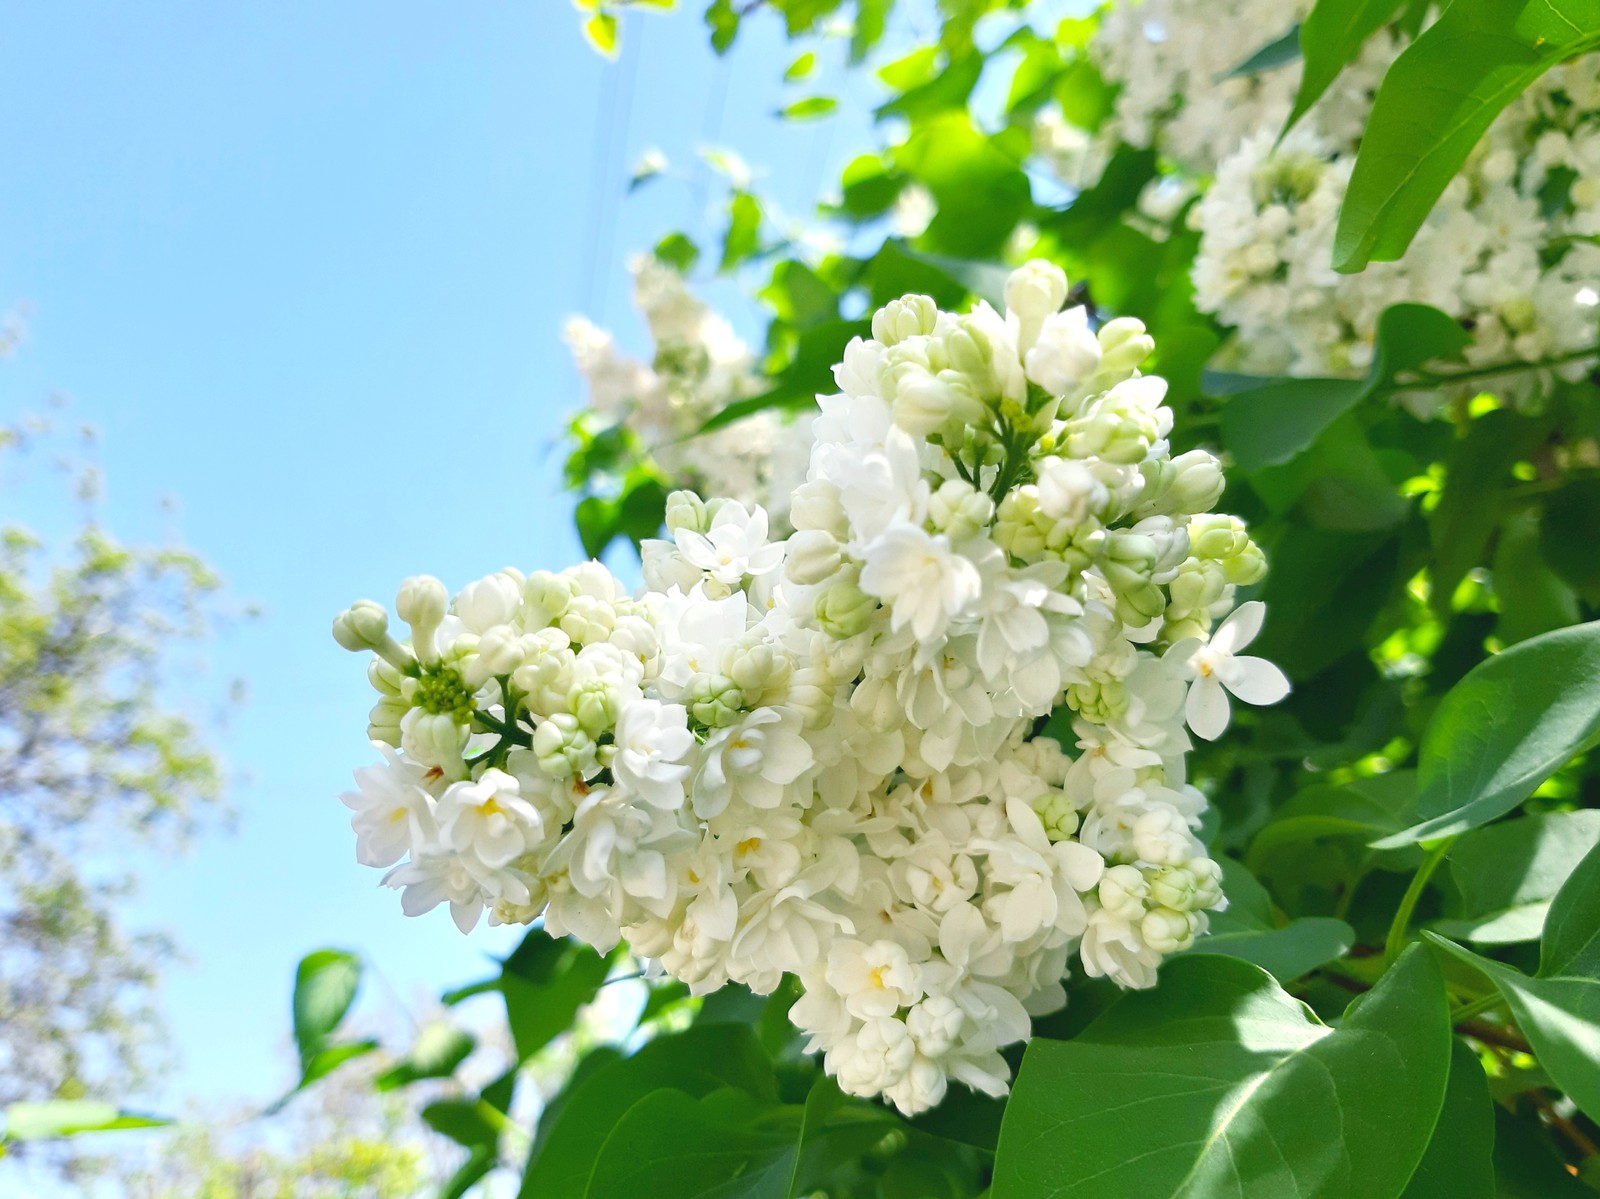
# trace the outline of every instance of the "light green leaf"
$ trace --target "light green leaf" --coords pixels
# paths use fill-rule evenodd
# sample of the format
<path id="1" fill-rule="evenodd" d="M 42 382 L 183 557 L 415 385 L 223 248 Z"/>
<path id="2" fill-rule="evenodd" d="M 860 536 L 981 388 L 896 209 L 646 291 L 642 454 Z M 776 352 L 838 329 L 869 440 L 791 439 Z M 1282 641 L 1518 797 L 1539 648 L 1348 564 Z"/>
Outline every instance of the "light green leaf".
<path id="1" fill-rule="evenodd" d="M 719 56 L 725 54 L 737 35 L 741 21 L 741 15 L 735 8 L 731 0 L 713 0 L 704 13 L 704 20 L 710 33 L 710 39 L 714 50 Z"/>
<path id="2" fill-rule="evenodd" d="M 832 114 L 837 108 L 837 101 L 834 97 L 818 95 L 801 99 L 786 106 L 777 114 L 784 119 L 798 122 L 818 119 Z"/>
<path id="3" fill-rule="evenodd" d="M 817 64 L 817 57 L 814 51 L 806 51 L 796 57 L 783 72 L 783 79 L 787 82 L 793 82 L 804 79 L 813 73 Z"/>
<path id="4" fill-rule="evenodd" d="M 1028 1047 L 1006 1114 L 996 1159 L 993 1199 L 1335 1199 L 1400 1194 L 1425 1152 L 1444 1100 L 1451 1052 L 1444 979 L 1428 954 L 1413 947 L 1335 1029 L 1322 1024 L 1262 971 L 1246 963 L 1211 957 L 1180 957 L 1165 964 L 1157 989 L 1123 997 L 1071 1042 L 1036 1040 Z"/>
<path id="5" fill-rule="evenodd" d="M 1600 740 L 1600 621 L 1533 637 L 1480 663 L 1444 696 L 1427 727 L 1419 751 L 1417 812 L 1422 822 L 1373 844 L 1386 847 L 1454 835 L 1486 823 L 1517 806 L 1558 767 Z"/>
<path id="6" fill-rule="evenodd" d="M 1495 1141 L 1495 1106 L 1489 1094 L 1485 1072 L 1476 1054 L 1460 1038 L 1452 1041 L 1449 1077 L 1444 1103 L 1425 1154 L 1400 1199 L 1497 1199 L 1492 1152 Z"/>
<path id="7" fill-rule="evenodd" d="M 1499 113 L 1552 65 L 1600 46 L 1600 0 L 1456 0 L 1393 64 L 1379 88 L 1340 214 L 1334 249 L 1334 266 L 1340 271 L 1359 271 L 1372 260 L 1387 261 L 1401 257 L 1442 192 Z"/>
<path id="8" fill-rule="evenodd" d="M 168 1119 L 124 1111 L 112 1104 L 79 1100 L 55 1100 L 39 1102 L 18 1102 L 0 1110 L 4 1117 L 0 1133 L 0 1142 L 25 1142 L 62 1138 L 88 1132 L 125 1130 L 165 1126 L 172 1122 Z"/>
<path id="9" fill-rule="evenodd" d="M 600 12 L 588 18 L 582 26 L 584 35 L 593 48 L 608 58 L 615 58 L 618 50 L 619 25 L 616 16 L 610 13 Z"/>
<path id="10" fill-rule="evenodd" d="M 963 110 L 941 114 L 919 124 L 907 141 L 894 152 L 895 165 L 922 183 L 934 197 L 938 210 L 922 236 L 923 249 L 960 258 L 979 259 L 997 254 L 1031 203 L 1030 186 L 1018 159 L 972 125 L 970 116 Z"/>
<path id="11" fill-rule="evenodd" d="M 433 1022 L 422 1029 L 407 1059 L 379 1076 L 374 1082 L 375 1090 L 386 1091 L 424 1079 L 447 1077 L 472 1053 L 476 1043 L 471 1034 L 443 1022 Z"/>
<path id="12" fill-rule="evenodd" d="M 1540 938 L 1552 900 L 1586 854 L 1600 842 L 1600 810 L 1581 810 L 1529 816 L 1498 823 L 1467 833 L 1450 849 L 1449 870 L 1462 900 L 1459 913 L 1433 924 L 1442 935 L 1484 944 L 1504 944 Z"/>
<path id="13" fill-rule="evenodd" d="M 719 269 L 726 272 L 757 253 L 759 249 L 759 232 L 762 219 L 761 205 L 754 195 L 745 191 L 738 191 L 731 198 L 729 208 L 729 223 L 724 238 L 724 247 Z"/>
<path id="14" fill-rule="evenodd" d="M 294 1038 L 303 1067 L 320 1050 L 348 1012 L 359 986 L 361 967 L 359 959 L 351 952 L 324 948 L 305 956 L 297 966 L 292 1003 Z"/>
<path id="15" fill-rule="evenodd" d="M 1323 964 L 1343 956 L 1355 942 L 1354 932 L 1344 921 L 1313 916 L 1280 923 L 1266 890 L 1241 864 L 1232 859 L 1223 859 L 1224 891 L 1230 901 L 1227 910 L 1210 914 L 1210 932 L 1197 939 L 1189 954 L 1222 955 L 1254 963 L 1275 976 L 1280 982 L 1288 983 Z"/>
<path id="16" fill-rule="evenodd" d="M 1389 20 L 1406 0 L 1318 0 L 1299 30 L 1298 43 L 1305 63 L 1293 110 L 1285 126 L 1285 131 L 1293 127 L 1324 93 L 1343 69 L 1356 59 L 1366 41 Z"/>

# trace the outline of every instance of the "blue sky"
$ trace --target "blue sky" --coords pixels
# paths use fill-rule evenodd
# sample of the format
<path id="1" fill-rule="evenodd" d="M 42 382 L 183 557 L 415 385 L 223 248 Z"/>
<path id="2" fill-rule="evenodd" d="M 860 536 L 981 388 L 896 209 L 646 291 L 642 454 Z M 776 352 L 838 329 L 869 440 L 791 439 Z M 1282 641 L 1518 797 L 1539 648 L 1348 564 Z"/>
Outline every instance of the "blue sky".
<path id="1" fill-rule="evenodd" d="M 40 409 L 53 391 L 103 431 L 104 523 L 127 541 L 179 537 L 222 570 L 236 598 L 261 604 L 262 619 L 226 632 L 207 652 L 215 694 L 234 675 L 247 680 L 251 698 L 217 737 L 233 773 L 237 827 L 149 877 L 136 919 L 174 931 L 191 962 L 170 970 L 163 998 L 181 1063 L 147 1102 L 170 1107 L 269 1096 L 287 1080 L 288 983 L 298 957 L 325 943 L 361 949 L 407 998 L 476 977 L 503 936 L 460 937 L 443 912 L 412 922 L 354 859 L 346 812 L 334 798 L 365 758 L 363 665 L 332 645 L 331 616 L 358 596 L 389 601 L 400 578 L 425 569 L 454 585 L 505 565 L 560 567 L 580 556 L 551 447 L 580 390 L 557 333 L 563 317 L 582 308 L 640 349 L 623 262 L 672 227 L 704 232 L 717 187 L 669 177 L 622 198 L 633 161 L 655 146 L 688 175 L 702 143 L 734 147 L 759 171 L 761 191 L 801 215 L 850 156 L 870 146 L 869 83 L 857 76 L 838 120 L 788 127 L 770 114 L 807 90 L 778 83 L 791 51 L 768 20 L 755 22 L 735 55 L 719 63 L 708 50 L 695 6 L 672 17 L 631 16 L 621 63 L 606 65 L 581 42 L 573 9 L 555 0 L 446 5 L 358 0 L 256 4 L 86 2 L 12 7 L 0 55 L 0 310 L 22 301 L 32 308 L 25 347 L 0 369 L 0 414 Z M 7 494 L 5 515 L 54 534 L 70 526 L 60 492 L 32 486 Z M 368 985 L 368 1004 L 391 1002 L 381 987 Z"/>

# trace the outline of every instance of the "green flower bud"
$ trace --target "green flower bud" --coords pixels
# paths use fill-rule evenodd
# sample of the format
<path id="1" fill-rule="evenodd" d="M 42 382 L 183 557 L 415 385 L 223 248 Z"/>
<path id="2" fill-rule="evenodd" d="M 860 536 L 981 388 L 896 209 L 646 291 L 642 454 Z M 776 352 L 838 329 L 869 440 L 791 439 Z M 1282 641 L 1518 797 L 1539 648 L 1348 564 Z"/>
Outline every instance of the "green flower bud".
<path id="1" fill-rule="evenodd" d="M 724 675 L 698 674 L 691 681 L 688 707 L 691 717 L 708 728 L 728 727 L 738 722 L 747 707 L 745 696 L 733 681 Z"/>
<path id="2" fill-rule="evenodd" d="M 835 582 L 823 594 L 817 603 L 816 614 L 819 627 L 830 636 L 841 640 L 855 636 L 866 630 L 879 606 L 878 600 L 862 591 L 855 580 L 846 578 Z"/>
<path id="3" fill-rule="evenodd" d="M 703 534 L 709 529 L 709 518 L 704 501 L 695 492 L 688 490 L 678 490 L 669 494 L 666 502 L 665 524 L 668 531 L 674 533 L 681 529 Z"/>
<path id="4" fill-rule="evenodd" d="M 873 315 L 871 324 L 873 338 L 886 346 L 892 346 L 916 336 L 932 334 L 938 315 L 937 303 L 926 295 L 910 294 L 896 300 L 891 301 Z"/>

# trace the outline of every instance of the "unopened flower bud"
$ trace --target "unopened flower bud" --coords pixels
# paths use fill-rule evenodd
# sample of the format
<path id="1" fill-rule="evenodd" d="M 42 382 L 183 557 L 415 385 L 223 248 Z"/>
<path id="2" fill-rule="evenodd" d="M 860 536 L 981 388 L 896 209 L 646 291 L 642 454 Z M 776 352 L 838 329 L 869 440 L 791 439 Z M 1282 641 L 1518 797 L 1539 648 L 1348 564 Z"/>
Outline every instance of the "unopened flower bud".
<path id="1" fill-rule="evenodd" d="M 1127 379 L 1154 351 L 1154 340 L 1149 336 L 1143 323 L 1132 317 L 1119 317 L 1108 322 L 1098 331 L 1097 338 L 1101 351 L 1101 361 L 1098 375 L 1109 383 Z"/>
<path id="2" fill-rule="evenodd" d="M 961 479 L 946 480 L 930 499 L 929 518 L 936 530 L 946 534 L 954 543 L 973 537 L 994 518 L 995 506 L 992 499 Z"/>
<path id="3" fill-rule="evenodd" d="M 1102 369 L 1102 343 L 1089 328 L 1086 310 L 1080 306 L 1055 313 L 1043 321 L 1036 340 L 1027 351 L 1024 359 L 1028 378 L 1053 396 L 1065 395 L 1097 375 Z"/>
<path id="4" fill-rule="evenodd" d="M 689 713 L 699 723 L 711 728 L 726 727 L 737 723 L 747 706 L 745 696 L 735 683 L 725 675 L 699 674 L 692 678 L 689 689 Z"/>
<path id="5" fill-rule="evenodd" d="M 811 585 L 823 582 L 837 571 L 842 561 L 842 548 L 837 538 L 830 532 L 820 529 L 802 529 L 791 535 L 787 542 L 787 549 L 784 567 L 786 577 L 797 584 Z"/>
<path id="6" fill-rule="evenodd" d="M 1143 873 L 1133 866 L 1124 864 L 1109 867 L 1103 875 L 1098 888 L 1098 897 L 1103 907 L 1113 915 L 1124 920 L 1142 919 L 1148 894 L 1148 885 Z"/>
<path id="7" fill-rule="evenodd" d="M 594 742 L 581 726 L 577 717 L 568 713 L 558 713 L 537 724 L 532 741 L 532 748 L 541 770 L 551 777 L 559 779 L 583 776 L 596 766 Z"/>
<path id="8" fill-rule="evenodd" d="M 1068 295 L 1068 281 L 1064 272 L 1054 264 L 1042 259 L 1032 259 L 1009 275 L 1004 288 L 1004 299 L 1008 317 L 1014 318 L 1018 325 L 1017 346 L 1019 353 L 1026 354 L 1038 338 L 1040 328 L 1049 317 L 1059 312 Z"/>
<path id="9" fill-rule="evenodd" d="M 899 299 L 891 301 L 875 313 L 871 322 L 873 338 L 886 346 L 893 346 L 912 337 L 932 334 L 938 315 L 937 303 L 927 295 L 909 294 Z"/>
<path id="10" fill-rule="evenodd" d="M 524 581 L 519 572 L 507 570 L 481 579 L 464 587 L 454 599 L 454 611 L 466 629 L 475 633 L 481 633 L 494 626 L 512 623 L 521 607 Z"/>
<path id="11" fill-rule="evenodd" d="M 878 599 L 866 594 L 853 579 L 846 578 L 834 583 L 820 597 L 816 610 L 816 617 L 820 628 L 834 638 L 841 640 L 858 635 L 868 627 L 878 607 Z"/>
<path id="12" fill-rule="evenodd" d="M 1145 916 L 1140 926 L 1141 936 L 1149 947 L 1162 955 L 1180 952 L 1193 944 L 1196 927 L 1195 919 L 1188 913 L 1165 908 L 1158 908 Z"/>
<path id="13" fill-rule="evenodd" d="M 703 534 L 709 527 L 709 519 L 704 501 L 695 492 L 688 490 L 678 490 L 669 494 L 666 502 L 665 525 L 670 534 L 681 529 Z"/>

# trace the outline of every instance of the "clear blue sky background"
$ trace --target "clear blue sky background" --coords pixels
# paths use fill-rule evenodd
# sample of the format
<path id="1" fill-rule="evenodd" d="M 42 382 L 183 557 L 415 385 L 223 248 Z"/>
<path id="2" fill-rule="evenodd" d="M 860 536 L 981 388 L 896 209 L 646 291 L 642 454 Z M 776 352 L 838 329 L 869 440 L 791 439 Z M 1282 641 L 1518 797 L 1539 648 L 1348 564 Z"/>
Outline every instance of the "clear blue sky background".
<path id="1" fill-rule="evenodd" d="M 226 574 L 234 596 L 262 604 L 264 617 L 209 647 L 212 681 L 243 676 L 251 696 L 219 741 L 235 775 L 236 832 L 202 839 L 189 859 L 150 876 L 136 919 L 175 931 L 192 964 L 171 970 L 163 998 L 182 1064 L 147 1102 L 168 1107 L 270 1097 L 288 1080 L 288 990 L 295 961 L 325 943 L 361 949 L 407 997 L 475 978 L 504 936 L 460 937 L 443 912 L 412 922 L 354 859 L 346 813 L 335 797 L 367 755 L 363 663 L 337 650 L 327 634 L 331 615 L 361 595 L 389 601 L 400 578 L 425 569 L 455 585 L 504 565 L 561 566 L 580 556 L 551 446 L 581 393 L 557 333 L 563 317 L 583 308 L 642 350 L 623 275 L 626 256 L 676 226 L 704 232 L 717 187 L 669 178 L 622 198 L 633 161 L 652 146 L 692 174 L 699 144 L 733 146 L 765 176 L 761 189 L 802 215 L 851 154 L 870 146 L 870 84 L 858 76 L 838 121 L 787 127 L 770 114 L 807 90 L 778 83 L 790 53 L 768 19 L 756 22 L 731 60 L 713 59 L 696 12 L 627 20 L 623 61 L 607 66 L 581 42 L 573 9 L 558 0 L 441 5 L 391 0 L 293 0 L 272 4 L 86 1 L 10 7 L 0 53 L 0 306 L 30 304 L 29 341 L 0 371 L 0 410 L 12 417 L 59 391 L 104 432 L 105 524 L 126 540 L 162 540 L 173 530 Z M 4 493 L 5 516 L 56 534 L 71 526 L 60 492 L 33 486 Z M 182 504 L 176 521 L 159 508 L 166 496 Z M 367 1004 L 389 1002 L 369 984 Z"/>

